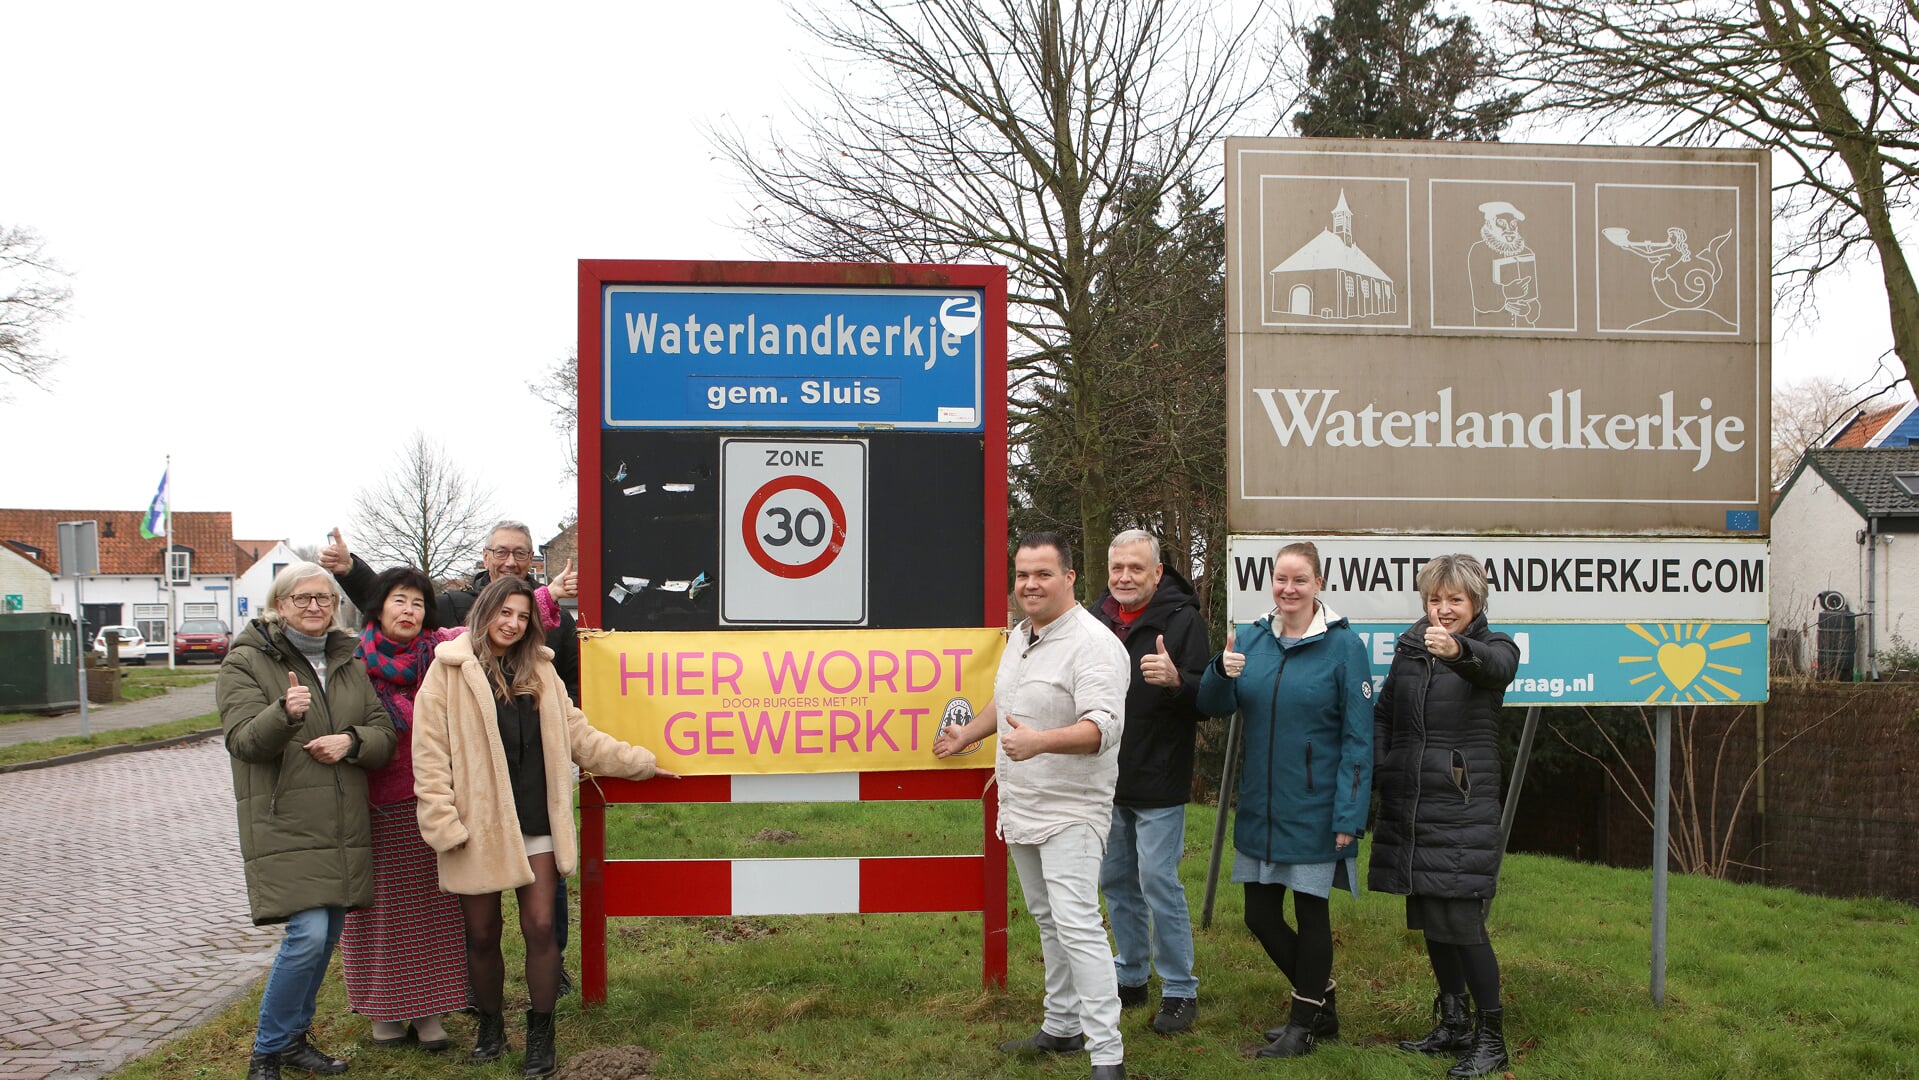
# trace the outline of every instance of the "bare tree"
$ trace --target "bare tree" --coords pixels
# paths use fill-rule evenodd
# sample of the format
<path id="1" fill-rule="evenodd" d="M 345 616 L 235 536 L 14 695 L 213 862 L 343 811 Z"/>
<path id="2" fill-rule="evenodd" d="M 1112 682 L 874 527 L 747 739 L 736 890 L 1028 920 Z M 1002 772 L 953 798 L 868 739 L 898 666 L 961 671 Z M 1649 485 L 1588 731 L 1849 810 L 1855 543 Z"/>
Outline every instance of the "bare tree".
<path id="1" fill-rule="evenodd" d="M 539 379 L 526 385 L 534 396 L 552 409 L 551 426 L 564 437 L 567 447 L 563 462 L 563 475 L 570 479 L 577 475 L 578 463 L 577 420 L 579 415 L 577 350 L 571 350 L 544 371 Z"/>
<path id="2" fill-rule="evenodd" d="M 1754 715 L 1753 707 L 1683 705 L 1675 708 L 1672 773 L 1669 778 L 1670 827 L 1667 854 L 1681 872 L 1723 879 L 1742 871 L 1762 869 L 1760 850 L 1736 851 L 1738 825 L 1767 764 L 1801 737 L 1849 710 L 1850 697 L 1833 710 L 1765 751 L 1750 767 L 1727 759 L 1739 741 L 1735 736 Z M 1626 730 L 1615 733 L 1589 708 L 1580 709 L 1592 731 L 1568 730 L 1556 721 L 1549 724 L 1555 735 L 1575 752 L 1599 765 L 1633 812 L 1651 829 L 1655 818 L 1654 781 L 1635 762 L 1635 755 L 1622 748 Z M 1650 747 L 1654 738 L 1654 710 L 1642 707 L 1635 709 L 1638 730 L 1632 743 Z M 1593 731 L 1604 743 L 1603 749 L 1589 747 Z"/>
<path id="3" fill-rule="evenodd" d="M 7 400 L 6 384 L 14 379 L 45 389 L 60 358 L 45 349 L 40 337 L 44 326 L 63 317 L 72 290 L 64 282 L 66 271 L 44 253 L 45 242 L 34 232 L 25 228 L 0 225 L 0 400 Z"/>
<path id="4" fill-rule="evenodd" d="M 1771 482 L 1774 488 L 1784 485 L 1806 450 L 1822 447 L 1847 422 L 1864 410 L 1888 407 L 1902 400 L 1896 393 L 1896 387 L 1887 387 L 1875 392 L 1848 385 L 1830 376 L 1818 375 L 1774 389 L 1772 400 Z"/>
<path id="5" fill-rule="evenodd" d="M 1041 413 L 1055 413 L 1074 451 L 1066 462 L 1084 554 L 1082 578 L 1090 595 L 1102 588 L 1114 512 L 1108 399 L 1118 383 L 1100 346 L 1103 319 L 1114 309 L 1096 296 L 1113 234 L 1143 224 L 1182 181 L 1219 175 L 1216 141 L 1222 134 L 1265 134 L 1272 126 L 1234 130 L 1269 82 L 1252 43 L 1255 23 L 1219 30 L 1207 18 L 1212 6 L 1193 0 L 851 0 L 797 20 L 829 53 L 814 75 L 824 102 L 788 132 L 749 134 L 736 128 L 714 133 L 719 149 L 738 169 L 755 204 L 748 227 L 777 254 L 813 260 L 1000 263 L 1009 269 L 1011 419 L 1016 443 Z M 1153 191 L 1129 190 L 1144 177 Z"/>
<path id="6" fill-rule="evenodd" d="M 1821 274 L 1857 258 L 1877 259 L 1889 303 L 1893 347 L 1908 377 L 1919 358 L 1919 288 L 1902 248 L 1899 227 L 1919 180 L 1919 4 L 1898 0 L 1499 0 L 1505 48 L 1533 109 L 1610 137 L 1643 130 L 1647 143 L 1756 146 L 1773 151 L 1779 219 L 1790 228 L 1777 274 L 1782 298 L 1796 298 L 1804 311 Z"/>
<path id="7" fill-rule="evenodd" d="M 404 447 L 399 463 L 376 486 L 360 489 L 355 498 L 354 549 L 371 563 L 415 565 L 436 581 L 470 568 L 494 518 L 491 494 L 449 460 L 443 446 L 416 430 Z"/>

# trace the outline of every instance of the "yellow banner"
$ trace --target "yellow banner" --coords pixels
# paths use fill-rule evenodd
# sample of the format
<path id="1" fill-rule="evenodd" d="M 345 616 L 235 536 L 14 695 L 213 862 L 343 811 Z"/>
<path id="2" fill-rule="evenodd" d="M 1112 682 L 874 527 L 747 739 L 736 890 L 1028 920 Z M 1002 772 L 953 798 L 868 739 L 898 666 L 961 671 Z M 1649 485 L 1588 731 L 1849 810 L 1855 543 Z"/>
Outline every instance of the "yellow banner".
<path id="1" fill-rule="evenodd" d="M 1004 640 L 1001 630 L 955 629 L 598 633 L 581 640 L 582 709 L 599 729 L 654 752 L 662 769 L 686 775 L 858 772 L 991 767 L 996 745 L 990 737 L 967 753 L 943 760 L 933 757 L 932 746 L 941 724 L 968 721 L 990 698 Z"/>

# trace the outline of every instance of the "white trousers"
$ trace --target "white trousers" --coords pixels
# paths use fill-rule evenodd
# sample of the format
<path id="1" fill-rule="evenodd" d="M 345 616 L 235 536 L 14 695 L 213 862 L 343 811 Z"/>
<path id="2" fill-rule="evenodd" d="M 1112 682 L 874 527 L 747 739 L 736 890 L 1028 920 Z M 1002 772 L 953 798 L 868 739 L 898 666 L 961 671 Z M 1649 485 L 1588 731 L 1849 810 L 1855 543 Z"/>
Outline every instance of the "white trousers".
<path id="1" fill-rule="evenodd" d="M 1104 852 L 1104 838 L 1088 825 L 1076 823 L 1039 845 L 1008 843 L 1027 907 L 1039 930 L 1045 972 L 1044 1031 L 1063 1038 L 1084 1032 L 1092 1065 L 1120 1064 L 1124 1061 L 1119 1025 L 1121 1013 L 1113 955 L 1100 914 L 1098 883 Z"/>

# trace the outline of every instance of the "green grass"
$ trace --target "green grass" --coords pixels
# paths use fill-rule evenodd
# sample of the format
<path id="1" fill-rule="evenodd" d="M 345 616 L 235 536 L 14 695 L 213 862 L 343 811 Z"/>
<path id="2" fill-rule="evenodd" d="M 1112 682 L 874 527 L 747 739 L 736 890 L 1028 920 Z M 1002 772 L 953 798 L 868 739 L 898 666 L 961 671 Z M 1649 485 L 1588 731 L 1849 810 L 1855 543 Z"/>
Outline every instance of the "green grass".
<path id="1" fill-rule="evenodd" d="M 170 690 L 206 684 L 214 681 L 218 668 L 195 671 L 185 668 L 175 670 L 149 665 L 143 668 L 127 668 L 121 689 L 124 700 L 135 701 L 162 695 Z"/>
<path id="2" fill-rule="evenodd" d="M 1885 900 L 1834 900 L 1679 876 L 1672 878 L 1668 1006 L 1657 1010 L 1647 1000 L 1650 874 L 1531 856 L 1512 856 L 1490 924 L 1504 969 L 1515 1075 L 1528 1078 L 1919 1076 L 1919 993 L 1910 976 L 1919 966 L 1918 910 Z M 561 1003 L 561 1059 L 601 1046 L 642 1045 L 659 1053 L 658 1077 L 1057 1078 L 1086 1076 L 1085 1057 L 1037 1063 L 1004 1059 L 993 1046 L 1036 1027 L 1043 975 L 1035 935 L 1009 868 L 1013 905 L 1008 992 L 982 992 L 978 916 L 932 915 L 614 920 L 610 931 L 612 980 L 606 1007 L 582 1014 L 577 997 Z M 1433 988 L 1418 937 L 1403 930 L 1403 901 L 1381 894 L 1333 901 L 1343 1040 L 1295 1063 L 1254 1062 L 1259 1029 L 1280 1019 L 1287 988 L 1241 923 L 1240 888 L 1222 883 L 1213 927 L 1196 932 L 1202 1015 L 1192 1034 L 1166 1040 L 1147 1031 L 1148 1011 L 1129 1012 L 1123 1022 L 1129 1075 L 1142 1080 L 1267 1076 L 1437 1079 L 1447 1063 L 1397 1053 L 1391 1041 L 1425 1032 Z M 609 813 L 613 852 L 622 857 L 776 856 L 958 853 L 977 848 L 978 810 L 950 803 L 871 806 L 625 807 Z M 368 1023 L 348 1013 L 337 971 L 322 994 L 316 1037 L 322 1046 L 354 1057 L 352 1076 L 490 1080 L 517 1075 L 518 1054 L 486 1068 L 369 1046 Z M 127 1078 L 227 1077 L 242 1069 L 257 1010 L 257 991 L 212 1022 L 114 1075 Z M 1197 923 L 1213 813 L 1196 806 L 1189 815 L 1185 880 Z M 517 951 L 509 944 L 509 1034 L 519 1048 L 524 1003 Z M 450 1019 L 455 1040 L 470 1040 L 471 1021 Z M 795 833 L 790 843 L 760 833 L 770 828 Z M 567 965 L 578 974 L 577 943 Z"/>
<path id="3" fill-rule="evenodd" d="M 217 712 L 146 727 L 97 732 L 85 737 L 75 736 L 0 746 L 0 766 L 12 765 L 55 758 L 96 748 L 161 740 L 219 727 L 220 721 Z"/>
<path id="4" fill-rule="evenodd" d="M 173 689 L 195 686 L 213 682 L 217 676 L 217 667 L 192 670 L 185 668 L 171 671 L 163 666 L 157 667 L 150 665 L 143 667 L 124 667 L 121 689 L 123 699 L 130 702 L 160 696 Z M 46 714 L 28 713 L 0 713 L 0 726 L 16 722 L 47 719 Z M 111 707 L 97 705 L 93 708 Z"/>

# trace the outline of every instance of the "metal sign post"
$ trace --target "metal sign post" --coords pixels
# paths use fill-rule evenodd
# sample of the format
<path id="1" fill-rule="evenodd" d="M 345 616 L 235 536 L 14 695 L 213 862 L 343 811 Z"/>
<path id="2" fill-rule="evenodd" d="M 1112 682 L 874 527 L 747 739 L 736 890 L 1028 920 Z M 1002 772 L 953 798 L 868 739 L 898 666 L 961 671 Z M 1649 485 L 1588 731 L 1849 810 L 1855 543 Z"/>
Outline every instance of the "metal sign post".
<path id="1" fill-rule="evenodd" d="M 75 633 L 79 651 L 76 663 L 82 738 L 89 735 L 89 698 L 86 673 L 86 659 L 91 647 L 86 640 L 82 585 L 85 576 L 99 574 L 98 522 L 89 520 L 56 523 L 59 565 L 62 573 L 73 577 L 75 592 Z"/>
<path id="2" fill-rule="evenodd" d="M 1235 777 L 1242 718 L 1240 712 L 1235 712 L 1229 720 L 1227 739 L 1224 755 L 1216 818 L 1208 867 L 1206 886 L 1202 906 L 1201 929 L 1210 928 L 1218 881 L 1221 855 L 1224 848 L 1227 820 L 1232 802 L 1232 791 Z"/>
<path id="3" fill-rule="evenodd" d="M 1654 801 L 1654 828 L 1652 862 L 1651 964 L 1650 981 L 1651 996 L 1655 1005 L 1664 1006 L 1667 939 L 1671 735 L 1674 707 L 1661 705 L 1656 710 Z"/>

